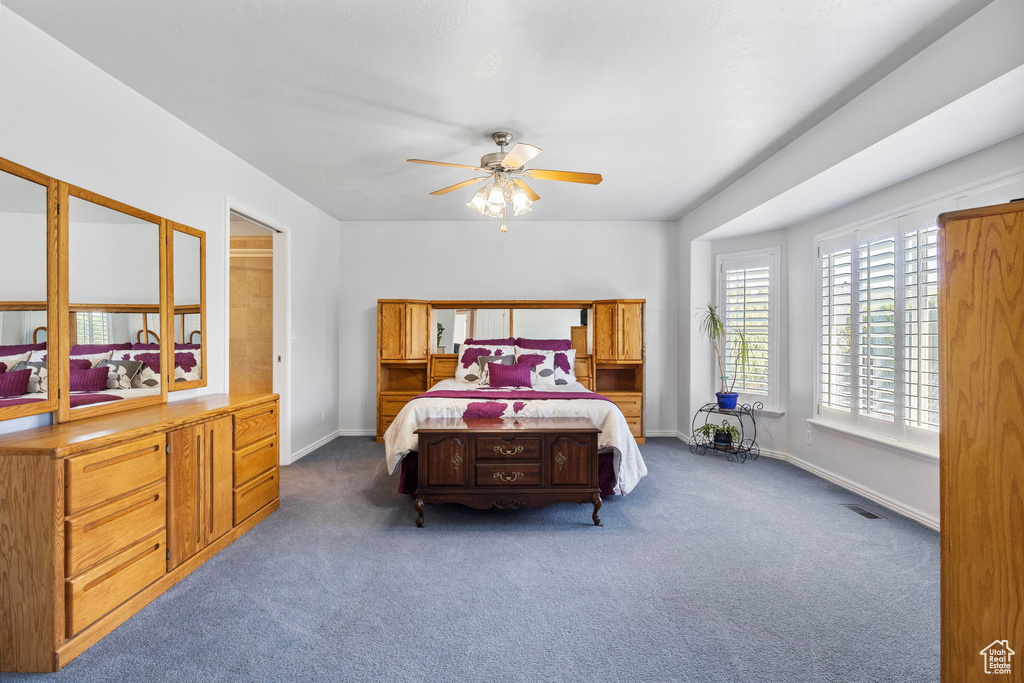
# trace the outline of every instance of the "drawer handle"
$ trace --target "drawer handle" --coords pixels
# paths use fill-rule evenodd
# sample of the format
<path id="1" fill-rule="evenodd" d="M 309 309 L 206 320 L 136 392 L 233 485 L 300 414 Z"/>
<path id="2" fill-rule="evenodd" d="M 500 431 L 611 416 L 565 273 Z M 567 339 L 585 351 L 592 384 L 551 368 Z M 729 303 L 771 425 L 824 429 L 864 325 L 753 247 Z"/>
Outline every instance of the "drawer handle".
<path id="1" fill-rule="evenodd" d="M 83 473 L 89 473 L 93 471 L 113 465 L 158 451 L 160 448 L 159 444 L 154 446 L 118 456 L 113 457 L 102 461 L 85 465 L 82 470 Z"/>
<path id="2" fill-rule="evenodd" d="M 464 459 L 457 453 L 452 456 L 451 461 L 453 465 L 455 470 L 458 471 Z"/>
<path id="3" fill-rule="evenodd" d="M 558 452 L 554 460 L 557 466 L 559 471 L 563 471 L 562 470 L 567 459 L 562 452 Z"/>
<path id="4" fill-rule="evenodd" d="M 502 446 L 494 446 L 493 451 L 502 455 L 510 456 L 519 454 L 519 453 L 523 452 L 524 448 L 522 445 L 516 447 L 513 449 L 507 449 Z"/>
<path id="5" fill-rule="evenodd" d="M 505 482 L 514 482 L 522 478 L 525 475 L 521 472 L 513 472 L 510 476 L 506 476 L 504 472 L 496 472 L 492 475 L 494 479 Z"/>

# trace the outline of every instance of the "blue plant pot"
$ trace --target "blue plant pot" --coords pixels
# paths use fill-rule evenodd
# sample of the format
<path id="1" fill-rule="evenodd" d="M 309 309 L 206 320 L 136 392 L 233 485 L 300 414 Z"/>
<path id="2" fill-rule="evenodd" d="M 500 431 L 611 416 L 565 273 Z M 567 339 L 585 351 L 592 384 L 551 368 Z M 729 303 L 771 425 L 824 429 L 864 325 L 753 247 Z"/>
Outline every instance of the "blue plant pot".
<path id="1" fill-rule="evenodd" d="M 733 410 L 736 408 L 738 397 L 738 393 L 728 393 L 716 392 L 717 399 L 719 408 L 726 410 Z"/>

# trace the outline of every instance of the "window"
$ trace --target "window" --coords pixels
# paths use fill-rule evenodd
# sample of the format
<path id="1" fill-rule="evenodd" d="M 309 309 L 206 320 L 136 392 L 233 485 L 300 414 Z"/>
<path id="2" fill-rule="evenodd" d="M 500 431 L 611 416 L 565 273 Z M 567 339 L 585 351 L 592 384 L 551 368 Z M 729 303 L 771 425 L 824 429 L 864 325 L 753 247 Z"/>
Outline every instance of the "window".
<path id="1" fill-rule="evenodd" d="M 727 371 L 730 383 L 735 379 L 734 390 L 742 395 L 745 402 L 760 401 L 769 409 L 777 409 L 779 390 L 776 368 L 776 313 L 774 301 L 775 276 L 779 249 L 727 255 L 718 257 L 719 289 L 719 310 L 726 326 L 726 343 Z M 741 339 L 746 341 L 749 350 L 746 364 L 739 362 L 738 353 Z"/>
<path id="2" fill-rule="evenodd" d="M 77 317 L 77 335 L 76 344 L 110 344 L 110 315 L 106 313 L 92 312 L 78 312 Z"/>
<path id="3" fill-rule="evenodd" d="M 938 294 L 937 229 L 933 222 L 939 211 L 922 211 L 915 215 L 889 220 L 819 243 L 819 381 L 818 414 L 824 419 L 849 425 L 880 435 L 925 446 L 937 446 L 938 415 L 938 369 L 937 298 Z"/>

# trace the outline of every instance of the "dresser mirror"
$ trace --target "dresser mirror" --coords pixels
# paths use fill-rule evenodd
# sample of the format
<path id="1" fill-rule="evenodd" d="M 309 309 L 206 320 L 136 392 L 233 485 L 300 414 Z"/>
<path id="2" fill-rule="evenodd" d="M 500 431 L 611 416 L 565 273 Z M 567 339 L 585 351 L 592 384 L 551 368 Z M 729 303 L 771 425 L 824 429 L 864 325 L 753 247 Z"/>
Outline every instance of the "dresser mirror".
<path id="1" fill-rule="evenodd" d="M 526 308 L 512 310 L 512 336 L 519 338 L 536 339 L 570 339 L 578 354 L 588 353 L 588 308 Z"/>
<path id="2" fill-rule="evenodd" d="M 205 386 L 207 382 L 205 370 L 205 233 L 176 223 L 170 223 L 172 288 L 173 304 L 172 333 L 174 345 L 173 379 L 168 387 L 169 391 Z"/>
<path id="3" fill-rule="evenodd" d="M 506 338 L 510 336 L 511 322 L 511 310 L 495 308 L 457 308 L 453 309 L 433 309 L 434 324 L 432 328 L 431 342 L 435 353 L 457 353 L 459 348 L 467 339 L 483 339 Z"/>
<path id="4" fill-rule="evenodd" d="M 69 326 L 69 395 L 61 404 L 59 418 L 71 419 L 127 409 L 162 401 L 166 393 L 162 363 L 166 346 L 161 316 L 163 224 L 160 218 L 76 188 L 70 188 L 67 204 L 67 259 Z"/>
<path id="5" fill-rule="evenodd" d="M 56 186 L 46 177 L 0 159 L 0 244 L 4 245 L 6 260 L 0 268 L 0 398 L 0 419 L 52 412 L 56 405 L 56 387 L 50 387 L 47 358 L 48 316 L 51 287 L 48 275 L 51 271 L 51 246 L 56 244 L 55 221 L 50 220 L 50 209 Z"/>

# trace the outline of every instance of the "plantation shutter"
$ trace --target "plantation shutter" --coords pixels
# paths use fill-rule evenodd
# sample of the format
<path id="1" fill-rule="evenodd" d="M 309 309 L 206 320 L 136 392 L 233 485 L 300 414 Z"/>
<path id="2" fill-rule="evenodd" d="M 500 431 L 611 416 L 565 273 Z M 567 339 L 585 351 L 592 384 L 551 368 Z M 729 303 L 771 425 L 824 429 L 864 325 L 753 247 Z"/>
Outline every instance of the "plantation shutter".
<path id="1" fill-rule="evenodd" d="M 896 239 L 892 235 L 873 239 L 858 246 L 857 271 L 857 395 L 859 414 L 893 423 L 896 415 Z"/>
<path id="2" fill-rule="evenodd" d="M 905 417 L 908 426 L 937 431 L 939 424 L 938 401 L 939 397 L 938 374 L 938 282 L 937 226 L 930 226 L 907 232 L 904 239 L 904 336 L 904 370 L 903 374 Z"/>
<path id="3" fill-rule="evenodd" d="M 724 267 L 724 307 L 723 316 L 727 332 L 726 341 L 727 371 L 731 381 L 735 378 L 734 390 L 740 393 L 767 395 L 769 391 L 770 303 L 771 270 L 769 263 L 763 265 L 746 267 Z M 745 338 L 750 349 L 745 369 L 738 361 L 737 353 L 741 336 Z"/>
<path id="4" fill-rule="evenodd" d="M 851 348 L 853 297 L 852 249 L 844 248 L 822 254 L 820 259 L 821 315 L 820 342 L 821 349 L 820 364 L 820 399 L 822 406 L 842 412 L 850 412 L 853 398 L 853 370 Z"/>

